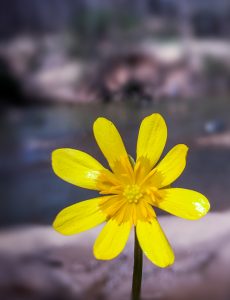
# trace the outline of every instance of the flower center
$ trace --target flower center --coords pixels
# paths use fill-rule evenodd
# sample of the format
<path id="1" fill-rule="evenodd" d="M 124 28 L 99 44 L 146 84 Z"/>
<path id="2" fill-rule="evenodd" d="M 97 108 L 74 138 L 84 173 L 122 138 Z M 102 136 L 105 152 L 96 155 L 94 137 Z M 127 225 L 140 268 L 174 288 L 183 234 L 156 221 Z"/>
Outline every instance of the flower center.
<path id="1" fill-rule="evenodd" d="M 136 185 L 127 185 L 124 190 L 123 195 L 125 196 L 129 203 L 133 203 L 137 204 L 139 200 L 143 195 L 141 192 L 140 187 Z"/>

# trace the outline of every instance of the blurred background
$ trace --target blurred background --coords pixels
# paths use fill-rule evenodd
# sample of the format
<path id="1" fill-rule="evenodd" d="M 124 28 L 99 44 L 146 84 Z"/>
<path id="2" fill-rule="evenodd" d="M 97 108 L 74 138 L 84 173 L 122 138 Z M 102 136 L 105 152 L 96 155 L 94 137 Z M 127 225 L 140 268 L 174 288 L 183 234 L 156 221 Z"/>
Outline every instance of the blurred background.
<path id="1" fill-rule="evenodd" d="M 97 116 L 104 116 L 115 122 L 123 137 L 129 153 L 134 155 L 139 124 L 144 117 L 154 112 L 160 112 L 168 123 L 169 138 L 165 152 L 176 143 L 186 143 L 190 146 L 187 168 L 175 185 L 198 190 L 207 196 L 211 202 L 212 212 L 204 224 L 194 228 L 187 222 L 177 224 L 175 218 L 162 216 L 162 220 L 171 228 L 191 228 L 186 246 L 174 231 L 174 244 L 180 262 L 165 273 L 150 265 L 144 275 L 146 282 L 156 275 L 161 287 L 149 285 L 143 299 L 230 299 L 229 278 L 226 274 L 226 261 L 230 261 L 230 255 L 219 253 L 220 249 L 230 249 L 230 234 L 224 232 L 230 227 L 230 181 L 230 0 L 192 0 L 64 0 L 1 0 L 0 9 L 0 174 L 1 199 L 0 208 L 0 299 L 127 299 L 128 284 L 119 289 L 119 284 L 109 277 L 105 270 L 95 273 L 94 268 L 103 268 L 103 264 L 96 265 L 90 253 L 87 262 L 79 264 L 80 251 L 75 240 L 62 238 L 49 228 L 56 214 L 67 205 L 94 197 L 97 193 L 71 186 L 55 176 L 51 168 L 50 154 L 55 148 L 70 147 L 85 151 L 105 162 L 93 138 L 92 125 Z M 121 278 L 127 273 L 127 282 L 131 281 L 129 262 L 129 248 L 120 259 L 124 269 L 115 270 Z M 182 286 L 189 287 L 198 294 L 181 294 L 181 274 L 185 274 Z M 206 236 L 208 231 L 209 235 L 208 244 L 197 240 L 197 236 Z M 218 267 L 216 257 L 223 257 L 223 268 Z M 218 289 L 216 283 L 219 277 L 224 285 Z M 116 292 L 112 298 L 109 292 L 115 288 Z M 84 239 L 86 250 L 91 248 Z M 164 279 L 167 283 L 167 288 L 161 283 Z M 211 290 L 203 287 L 213 284 Z M 204 255 L 208 247 L 210 256 Z M 193 241 L 197 248 L 191 249 Z M 74 263 L 79 266 L 72 270 Z"/>

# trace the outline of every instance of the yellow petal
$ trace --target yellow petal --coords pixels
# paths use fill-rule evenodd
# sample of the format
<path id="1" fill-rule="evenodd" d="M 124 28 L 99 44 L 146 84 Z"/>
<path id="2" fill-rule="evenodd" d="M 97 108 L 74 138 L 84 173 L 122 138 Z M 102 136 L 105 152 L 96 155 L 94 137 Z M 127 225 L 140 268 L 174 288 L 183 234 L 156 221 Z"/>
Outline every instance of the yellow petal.
<path id="1" fill-rule="evenodd" d="M 59 149 L 52 152 L 52 166 L 55 174 L 64 180 L 72 184 L 85 188 L 91 189 L 98 190 L 97 180 L 101 173 L 101 171 L 105 169 L 100 163 L 88 154 L 84 152 L 77 150 L 67 148 Z"/>
<path id="2" fill-rule="evenodd" d="M 112 259 L 119 255 L 121 253 L 125 246 L 128 239 L 131 228 L 131 222 L 127 222 L 119 224 L 114 220 L 112 219 L 111 218 L 102 230 L 95 242 L 94 247 L 94 254 L 97 259 L 107 260 Z"/>
<path id="3" fill-rule="evenodd" d="M 163 158 L 161 162 L 157 165 L 156 170 L 153 176 L 153 181 L 155 182 L 155 186 L 159 187 L 164 187 L 170 184 L 174 181 L 180 176 L 184 169 L 186 165 L 186 158 L 188 150 L 187 146 L 183 144 L 178 144 L 169 151 L 167 155 Z"/>
<path id="4" fill-rule="evenodd" d="M 158 191 L 161 198 L 157 204 L 159 208 L 179 217 L 191 220 L 195 220 L 200 218 L 204 216 L 209 210 L 210 206 L 209 202 L 205 196 L 195 191 L 186 189 L 176 188 L 171 188 L 167 189 L 163 189 Z"/>
<path id="5" fill-rule="evenodd" d="M 144 253 L 151 262 L 158 266 L 163 268 L 173 264 L 174 260 L 174 254 L 172 249 L 158 221 L 154 218 L 151 222 L 147 222 L 139 221 L 137 223 L 136 229 L 138 240 L 142 249 Z"/>
<path id="6" fill-rule="evenodd" d="M 107 197 L 100 197 L 88 200 L 87 200 L 67 207 L 60 212 L 57 216 L 53 224 L 54 229 L 60 233 L 64 235 L 70 235 L 79 233 L 85 231 L 94 227 L 100 224 L 106 220 L 106 215 L 101 212 L 99 208 L 99 201 Z"/>
<path id="7" fill-rule="evenodd" d="M 141 124 L 138 137 L 137 146 L 137 159 L 147 160 L 149 164 L 149 170 L 156 164 L 160 157 L 163 151 L 166 142 L 167 136 L 167 129 L 166 124 L 163 118 L 160 114 L 152 114 L 144 119 Z"/>
<path id="8" fill-rule="evenodd" d="M 130 165 L 129 159 L 124 145 L 121 137 L 118 131 L 113 123 L 105 118 L 104 118 L 99 117 L 94 123 L 93 129 L 95 138 L 101 150 L 108 162 L 112 170 L 115 171 L 119 172 L 120 170 L 120 163 L 122 162 L 126 163 Z"/>

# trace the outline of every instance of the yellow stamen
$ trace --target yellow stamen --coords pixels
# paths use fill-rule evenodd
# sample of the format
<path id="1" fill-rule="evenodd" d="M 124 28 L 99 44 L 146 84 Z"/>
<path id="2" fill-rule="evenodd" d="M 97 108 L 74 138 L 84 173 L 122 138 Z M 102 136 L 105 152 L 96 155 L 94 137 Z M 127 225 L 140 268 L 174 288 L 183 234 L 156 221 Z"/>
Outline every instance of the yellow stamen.
<path id="1" fill-rule="evenodd" d="M 129 203 L 133 203 L 137 204 L 139 201 L 141 197 L 142 199 L 143 195 L 144 194 L 142 194 L 139 186 L 134 184 L 135 185 L 127 185 L 124 190 L 123 195 L 128 201 Z"/>

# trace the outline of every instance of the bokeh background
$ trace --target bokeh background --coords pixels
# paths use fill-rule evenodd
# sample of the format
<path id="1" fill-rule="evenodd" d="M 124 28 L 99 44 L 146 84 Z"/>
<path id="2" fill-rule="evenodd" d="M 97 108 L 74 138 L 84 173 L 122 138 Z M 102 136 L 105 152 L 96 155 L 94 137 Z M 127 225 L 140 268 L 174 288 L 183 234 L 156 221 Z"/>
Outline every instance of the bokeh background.
<path id="1" fill-rule="evenodd" d="M 0 299 L 127 299 L 130 286 L 132 246 L 117 260 L 123 267 L 119 268 L 110 263 L 96 263 L 90 253 L 95 232 L 85 238 L 62 238 L 50 228 L 56 213 L 66 206 L 96 196 L 95 192 L 74 187 L 57 178 L 52 171 L 50 158 L 52 150 L 63 147 L 72 147 L 88 152 L 106 164 L 93 138 L 92 125 L 97 116 L 104 116 L 115 122 L 123 137 L 129 153 L 134 156 L 138 128 L 142 118 L 154 112 L 162 113 L 168 125 L 169 138 L 165 152 L 176 143 L 186 143 L 190 148 L 187 167 L 183 175 L 174 185 L 198 190 L 209 198 L 212 209 L 203 224 L 178 221 L 173 217 L 160 217 L 175 247 L 179 262 L 165 272 L 149 264 L 143 278 L 146 282 L 143 299 L 230 299 L 229 277 L 230 245 L 230 87 L 230 2 L 226 0 L 213 1 L 159 0 L 17 0 L 11 1 L 1 0 L 0 7 L 0 177 L 1 196 L 0 205 L 0 295 Z M 112 279 L 104 265 L 115 268 Z M 84 251 L 79 246 L 80 241 L 85 245 Z M 126 279 L 119 282 L 117 277 Z M 85 250 L 88 258 L 84 259 Z"/>

